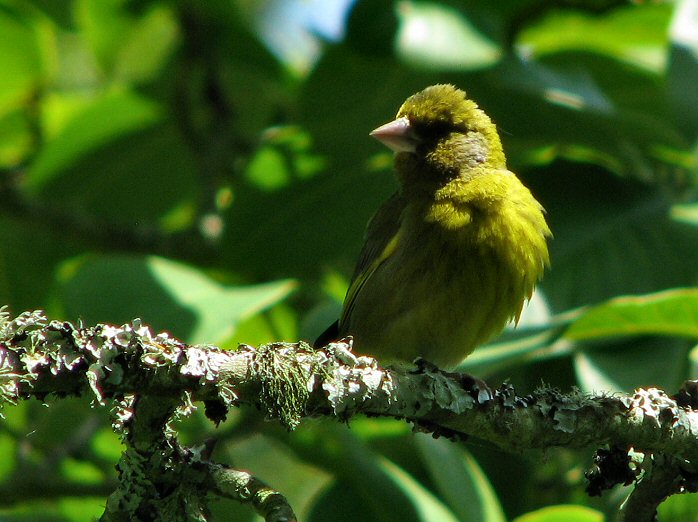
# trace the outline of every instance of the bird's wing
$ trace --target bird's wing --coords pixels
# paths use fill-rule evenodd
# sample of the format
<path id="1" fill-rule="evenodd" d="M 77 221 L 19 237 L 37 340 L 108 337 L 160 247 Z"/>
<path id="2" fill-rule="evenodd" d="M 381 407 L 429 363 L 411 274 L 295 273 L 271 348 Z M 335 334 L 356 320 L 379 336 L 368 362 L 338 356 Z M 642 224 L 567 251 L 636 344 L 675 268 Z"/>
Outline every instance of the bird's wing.
<path id="1" fill-rule="evenodd" d="M 395 252 L 400 240 L 400 228 L 402 212 L 405 206 L 405 201 L 399 193 L 396 193 L 384 203 L 370 221 L 366 230 L 364 244 L 357 263 L 348 292 L 345 298 L 343 311 L 339 323 L 340 331 L 351 314 L 356 298 L 365 284 L 375 272 L 378 267 Z"/>

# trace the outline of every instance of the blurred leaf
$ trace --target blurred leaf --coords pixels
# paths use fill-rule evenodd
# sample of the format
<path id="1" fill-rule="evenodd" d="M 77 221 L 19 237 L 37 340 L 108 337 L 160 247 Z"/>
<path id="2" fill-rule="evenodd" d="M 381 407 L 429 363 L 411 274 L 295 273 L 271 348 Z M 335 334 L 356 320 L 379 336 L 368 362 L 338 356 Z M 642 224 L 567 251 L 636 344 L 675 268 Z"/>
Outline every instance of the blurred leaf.
<path id="1" fill-rule="evenodd" d="M 579 383 L 585 391 L 629 391 L 639 386 L 654 386 L 670 389 L 676 388 L 687 375 L 687 344 L 663 338 L 637 339 L 641 335 L 660 335 L 698 339 L 698 288 L 668 290 L 650 295 L 619 297 L 585 311 L 570 325 L 563 338 L 580 341 L 584 341 L 624 337 L 633 337 L 632 344 L 607 345 L 602 349 L 586 350 L 575 355 L 575 367 Z"/>
<path id="2" fill-rule="evenodd" d="M 0 449 L 6 457 L 0 461 L 0 479 L 4 484 L 10 476 L 16 465 L 17 445 L 17 440 L 8 433 L 0 433 Z"/>
<path id="3" fill-rule="evenodd" d="M 698 203 L 693 203 L 687 204 L 674 205 L 671 209 L 671 217 L 677 221 L 698 227 Z"/>
<path id="4" fill-rule="evenodd" d="M 79 498 L 63 497 L 57 503 L 57 512 L 56 516 L 63 516 L 62 520 L 69 521 L 79 522 L 87 520 L 94 520 L 101 516 L 104 512 L 104 506 L 105 502 L 104 498 L 96 497 L 83 497 Z"/>
<path id="5" fill-rule="evenodd" d="M 121 42 L 118 48 L 117 60 L 114 66 L 114 76 L 116 80 L 130 83 L 151 81 L 163 70 L 175 48 L 178 36 L 178 27 L 172 13 L 167 9 L 161 6 L 155 6 L 144 15 L 130 28 L 127 39 Z"/>
<path id="6" fill-rule="evenodd" d="M 558 522 L 562 521 L 569 522 L 602 522 L 604 518 L 603 514 L 595 510 L 583 506 L 575 505 L 561 505 L 557 506 L 551 506 L 540 509 L 515 518 L 512 522 Z"/>
<path id="7" fill-rule="evenodd" d="M 254 346 L 275 341 L 296 342 L 299 338 L 296 311 L 285 303 L 279 303 L 262 313 L 255 314 L 239 323 L 233 335 L 219 345 L 224 348 L 235 348 L 238 344 L 243 343 Z"/>
<path id="8" fill-rule="evenodd" d="M 303 86 L 300 99 L 301 108 L 300 121 L 313 137 L 317 151 L 330 156 L 333 168 L 350 166 L 358 170 L 362 168 L 360 162 L 385 148 L 367 136 L 369 132 L 381 124 L 391 120 L 407 97 L 433 82 L 433 78 L 428 75 L 408 69 L 389 57 L 381 56 L 367 58 L 342 45 L 335 45 L 328 48 Z"/>
<path id="9" fill-rule="evenodd" d="M 343 41 L 323 42 L 316 68 L 300 72 L 270 52 L 259 28 L 274 25 L 265 2 L 218 0 L 205 2 L 0 0 L 0 167 L 0 299 L 17 311 L 49 306 L 52 317 L 81 316 L 87 321 L 126 322 L 137 316 L 179 336 L 232 346 L 238 341 L 294 340 L 300 334 L 311 337 L 336 318 L 367 219 L 397 187 L 392 175 L 392 154 L 368 136 L 370 130 L 392 118 L 406 97 L 436 82 L 451 82 L 465 89 L 499 126 L 510 164 L 545 206 L 555 237 L 551 242 L 552 264 L 527 320 L 469 357 L 462 366 L 496 381 L 510 379 L 523 394 L 544 382 L 564 390 L 578 382 L 586 389 L 629 389 L 642 384 L 672 388 L 695 371 L 698 349 L 689 323 L 665 303 L 611 310 L 620 294 L 656 298 L 660 292 L 698 284 L 698 231 L 695 207 L 697 118 L 695 2 L 625 4 L 620 0 L 545 2 L 538 0 L 355 1 Z M 331 423 L 310 423 L 289 436 L 254 422 L 255 412 L 243 411 L 219 433 L 236 464 L 241 455 L 255 474 L 261 469 L 269 483 L 287 493 L 304 520 L 401 520 L 503 518 L 489 480 L 507 513 L 521 513 L 539 506 L 578 499 L 584 503 L 581 457 L 570 451 L 552 451 L 544 461 L 507 456 L 481 443 L 470 444 L 477 464 L 459 446 L 414 438 L 407 423 L 374 418 L 352 422 L 351 431 Z M 99 423 L 90 441 L 80 441 L 84 403 L 47 410 L 36 402 L 14 407 L 2 426 L 18 441 L 3 446 L 8 457 L 76 476 L 82 471 L 60 461 L 61 449 L 79 443 L 106 475 L 121 445 Z M 92 498 L 79 507 L 72 499 L 40 503 L 0 515 L 13 520 L 92 518 Z M 598 513 L 570 504 L 528 514 L 536 519 L 599 520 Z M 251 509 L 220 501 L 212 508 L 219 519 L 254 520 Z M 201 259 L 206 268 L 134 254 L 146 232 L 156 253 L 174 259 Z M 211 430 L 207 420 L 197 414 L 182 431 L 192 444 Z M 174 229 L 190 238 L 209 230 L 205 247 L 167 240 Z M 589 503 L 608 513 L 616 508 L 617 497 L 607 496 Z M 290 276 L 299 276 L 303 291 L 296 299 L 280 302 L 291 290 Z M 329 17 L 330 3 L 313 0 L 313 15 Z M 240 434 L 260 429 L 284 444 L 260 435 L 240 440 Z M 296 0 L 282 6 L 291 17 Z M 233 287 L 219 281 L 250 284 Z"/>
<path id="10" fill-rule="evenodd" d="M 316 505 L 310 520 L 370 520 L 380 522 L 409 520 L 425 522 L 435 520 L 453 521 L 457 520 L 454 514 L 428 490 L 406 471 L 387 459 L 371 451 L 361 442 L 349 433 L 344 433 L 334 430 L 338 434 L 334 444 L 341 444 L 341 458 L 333 466 L 340 476 L 336 485 L 322 496 Z"/>
<path id="11" fill-rule="evenodd" d="M 139 82 L 151 80 L 162 69 L 172 52 L 177 41 L 178 27 L 171 11 L 163 6 L 152 6 L 138 18 L 127 11 L 124 2 L 117 0 L 77 0 L 75 9 L 77 23 L 108 80 L 123 82 Z"/>
<path id="12" fill-rule="evenodd" d="M 88 212 L 113 222 L 131 225 L 142 220 L 154 220 L 182 205 L 192 205 L 201 187 L 196 184 L 194 159 L 179 132 L 172 123 L 163 119 L 163 112 L 158 104 L 137 94 L 125 91 L 104 95 L 75 115 L 41 151 L 28 171 L 26 178 L 28 189 L 73 212 Z"/>
<path id="13" fill-rule="evenodd" d="M 315 274 L 322 267 L 342 258 L 349 259 L 357 255 L 365 226 L 370 216 L 397 186 L 387 167 L 379 171 L 370 168 L 369 159 L 382 147 L 368 136 L 370 130 L 391 118 L 411 89 L 409 84 L 423 86 L 423 82 L 388 60 L 372 59 L 368 61 L 343 46 L 328 50 L 302 91 L 300 121 L 314 139 L 313 155 L 326 156 L 327 173 L 309 178 L 295 175 L 293 163 L 281 161 L 278 155 L 267 163 L 285 171 L 264 176 L 290 183 L 273 191 L 260 187 L 257 176 L 235 188 L 235 199 L 227 218 L 226 235 L 223 241 L 226 264 L 244 272 L 252 269 L 258 277 L 276 277 L 282 274 L 302 275 Z M 386 97 L 396 87 L 405 94 Z M 260 219 L 260 209 L 273 209 Z M 291 155 L 304 156 L 297 151 Z"/>
<path id="14" fill-rule="evenodd" d="M 417 517 L 415 520 L 427 522 L 436 520 L 444 522 L 457 522 L 458 520 L 454 514 L 430 492 L 426 488 L 407 473 L 393 463 L 386 459 L 380 459 L 379 464 L 400 489 L 406 494 L 415 508 Z"/>
<path id="15" fill-rule="evenodd" d="M 660 504 L 657 511 L 657 519 L 675 522 L 695 522 L 696 514 L 698 511 L 698 495 L 692 494 L 678 494 L 670 497 Z"/>
<path id="16" fill-rule="evenodd" d="M 246 22 L 240 14 L 237 3 L 226 0 L 211 0 L 207 2 L 191 2 L 181 3 L 178 18 L 187 22 L 181 25 L 182 47 L 180 69 L 176 72 L 184 81 L 181 86 L 185 94 L 192 97 L 193 123 L 200 124 L 210 119 L 215 127 L 207 129 L 217 140 L 222 138 L 218 135 L 222 130 L 236 138 L 236 146 L 254 144 L 258 135 L 270 125 L 279 123 L 279 115 L 286 114 L 295 84 L 291 82 L 286 70 L 263 44 L 254 30 L 253 23 Z M 229 124 L 230 128 L 220 129 L 220 123 Z"/>
<path id="17" fill-rule="evenodd" d="M 319 446 L 327 452 L 327 447 L 334 448 L 332 455 L 335 459 L 324 458 L 337 476 L 335 484 L 318 498 L 314 506 L 310 521 L 322 521 L 331 520 L 339 522 L 354 520 L 369 520 L 379 522 L 386 522 L 410 520 L 425 520 L 420 517 L 420 510 L 428 508 L 432 499 L 423 496 L 426 492 L 420 490 L 421 486 L 411 484 L 411 480 L 403 476 L 404 471 L 393 472 L 393 467 L 385 465 L 384 459 L 373 451 L 354 434 L 339 426 L 331 426 L 322 431 L 331 436 L 323 437 L 324 444 Z"/>
<path id="18" fill-rule="evenodd" d="M 103 322 L 123 324 L 138 316 L 156 330 L 169 330 L 177 337 L 191 343 L 215 343 L 232 334 L 238 322 L 283 299 L 290 293 L 295 285 L 289 280 L 242 287 L 226 287 L 208 278 L 200 271 L 185 265 L 158 257 L 122 257 L 113 256 L 88 259 L 69 269 L 74 272 L 64 279 L 62 292 L 67 314 L 71 317 L 80 317 L 88 323 Z"/>
<path id="19" fill-rule="evenodd" d="M 567 9 L 549 9 L 544 17 L 518 34 L 517 45 L 521 46 L 526 54 L 539 55 L 574 49 L 590 51 L 600 54 L 606 54 L 661 73 L 664 66 L 667 42 L 666 30 L 671 16 L 672 5 L 667 3 L 646 3 L 639 5 L 629 5 L 618 7 L 602 15 Z"/>
<path id="20" fill-rule="evenodd" d="M 162 111 L 158 104 L 139 95 L 129 92 L 116 92 L 99 98 L 83 111 L 74 116 L 70 124 L 65 125 L 64 130 L 43 148 L 28 172 L 27 179 L 28 188 L 36 191 L 63 174 L 81 157 L 118 138 L 151 127 L 162 119 Z"/>
<path id="21" fill-rule="evenodd" d="M 393 46 L 398 28 L 398 18 L 394 0 L 355 0 L 348 17 L 344 42 L 352 49 L 363 54 L 381 56 L 391 56 L 394 50 Z"/>
<path id="22" fill-rule="evenodd" d="M 299 460 L 290 450 L 277 442 L 260 434 L 246 438 L 227 442 L 223 448 L 225 454 L 238 468 L 253 470 L 254 475 L 264 481 L 273 488 L 282 492 L 293 508 L 299 520 L 308 520 L 309 511 L 317 496 L 327 489 L 332 480 L 331 476 L 323 470 Z M 252 511 L 252 506 L 246 506 L 247 510 Z"/>
<path id="23" fill-rule="evenodd" d="M 17 313 L 23 310 L 29 310 L 48 305 L 48 297 L 51 293 L 56 265 L 85 247 L 83 242 L 68 234 L 62 235 L 56 230 L 48 229 L 28 219 L 0 217 L 0 303 L 10 305 L 12 311 Z"/>
<path id="24" fill-rule="evenodd" d="M 507 332 L 495 341 L 479 347 L 458 366 L 458 370 L 470 372 L 483 377 L 513 365 L 539 360 L 543 358 L 567 353 L 558 347 L 552 352 L 550 348 L 565 330 L 566 322 L 562 321 L 554 321 L 549 325 L 537 327 L 523 328 Z"/>
<path id="25" fill-rule="evenodd" d="M 387 444 L 394 447 L 400 446 L 405 452 L 409 452 L 409 456 L 412 457 L 413 451 L 412 447 L 407 448 L 403 443 L 407 440 L 406 437 L 411 437 L 412 431 L 408 424 L 391 418 L 384 418 L 358 417 L 352 420 L 351 427 L 352 433 L 356 435 L 359 439 L 368 444 L 373 444 L 379 441 L 383 441 Z"/>
<path id="26" fill-rule="evenodd" d="M 281 126 L 269 129 L 264 133 L 262 145 L 257 149 L 247 165 L 243 176 L 247 182 L 265 192 L 272 192 L 281 190 L 297 180 L 309 179 L 317 175 L 322 169 L 324 165 L 324 159 L 311 151 L 311 140 L 308 134 L 298 127 Z"/>
<path id="27" fill-rule="evenodd" d="M 687 359 L 688 349 L 687 343 L 665 338 L 640 338 L 630 342 L 611 344 L 606 343 L 602 348 L 581 350 L 575 352 L 573 361 L 578 383 L 582 390 L 591 393 L 607 392 L 605 393 L 630 392 L 639 387 L 657 387 L 667 390 L 677 389 L 686 378 L 690 378 Z"/>
<path id="28" fill-rule="evenodd" d="M 698 81 L 698 40 L 696 36 L 698 29 L 698 2 L 694 0 L 683 0 L 677 2 L 670 29 L 671 50 L 666 78 L 670 104 L 674 110 L 675 117 L 679 123 L 694 140 L 698 135 L 698 112 L 696 108 L 698 104 L 698 93 L 695 87 Z"/>
<path id="29" fill-rule="evenodd" d="M 98 484 L 104 479 L 103 474 L 99 468 L 92 463 L 84 460 L 79 460 L 71 458 L 67 458 L 61 462 L 61 473 L 65 478 L 74 483 L 93 484 Z"/>
<path id="30" fill-rule="evenodd" d="M 649 334 L 688 337 L 698 340 L 698 288 L 684 288 L 668 290 L 643 296 L 626 296 L 615 298 L 603 304 L 595 306 L 586 311 L 572 323 L 563 336 L 573 340 L 585 340 L 623 336 L 635 336 Z"/>
<path id="31" fill-rule="evenodd" d="M 82 522 L 86 520 L 96 520 L 103 514 L 105 501 L 102 497 L 70 497 L 66 496 L 59 498 L 55 501 L 46 500 L 23 504 L 13 508 L 0 509 L 0 521 L 5 522 Z"/>
<path id="32" fill-rule="evenodd" d="M 91 46 L 93 52 L 105 73 L 109 76 L 114 68 L 117 58 L 117 54 L 125 37 L 129 30 L 131 20 L 123 7 L 123 2 L 119 0 L 76 0 L 74 10 L 76 21 L 86 42 Z"/>
<path id="33" fill-rule="evenodd" d="M 62 29 L 72 29 L 73 7 L 72 3 L 64 2 L 56 2 L 53 0 L 26 0 L 26 3 L 33 5 L 37 9 L 41 11 L 43 15 L 50 19 L 55 24 Z"/>
<path id="34" fill-rule="evenodd" d="M 656 170 L 657 163 L 668 158 L 659 152 L 664 149 L 678 150 L 687 155 L 691 142 L 684 137 L 668 118 L 659 78 L 639 69 L 633 69 L 615 60 L 581 52 L 568 52 L 547 56 L 538 62 L 528 62 L 514 57 L 503 60 L 495 67 L 474 78 L 464 77 L 457 82 L 469 86 L 470 93 L 491 116 L 502 133 L 507 157 L 515 164 L 529 159 L 533 148 L 552 147 L 553 155 L 597 164 L 620 174 L 644 180 L 654 180 L 661 171 Z"/>
<path id="35" fill-rule="evenodd" d="M 0 116 L 0 167 L 14 166 L 20 163 L 34 144 L 30 124 L 26 115 L 23 111 L 12 111 Z"/>
<path id="36" fill-rule="evenodd" d="M 398 55 L 405 63 L 429 70 L 466 70 L 482 68 L 495 64 L 501 57 L 501 49 L 455 8 L 435 2 L 418 1 L 420 2 L 404 1 L 399 4 L 398 12 L 400 20 L 400 26 L 396 39 L 396 50 Z"/>
<path id="37" fill-rule="evenodd" d="M 606 173 L 572 164 L 559 163 L 546 170 L 545 183 L 536 184 L 533 191 L 546 208 L 554 238 L 550 245 L 552 256 L 552 267 L 541 284 L 552 310 L 557 312 L 607 300 L 618 295 L 650 293 L 667 288 L 694 284 L 698 275 L 698 269 L 693 261 L 698 257 L 698 229 L 672 221 L 668 216 L 668 202 L 659 191 L 616 178 Z"/>
<path id="38" fill-rule="evenodd" d="M 121 455 L 121 454 L 125 447 L 117 434 L 109 427 L 106 425 L 97 431 L 90 441 L 90 446 L 94 453 L 106 461 L 117 462 Z"/>
<path id="39" fill-rule="evenodd" d="M 429 471 L 431 479 L 435 484 L 440 495 L 461 522 L 505 522 L 506 518 L 495 491 L 475 459 L 464 449 L 444 439 L 435 439 L 430 436 L 418 433 L 415 437 L 415 442 L 420 451 L 422 460 Z"/>
<path id="40" fill-rule="evenodd" d="M 8 5 L 2 4 L 0 8 L 0 55 L 0 102 L 0 116 L 17 107 L 32 96 L 33 90 L 37 88 L 43 73 L 38 31 L 32 20 Z"/>

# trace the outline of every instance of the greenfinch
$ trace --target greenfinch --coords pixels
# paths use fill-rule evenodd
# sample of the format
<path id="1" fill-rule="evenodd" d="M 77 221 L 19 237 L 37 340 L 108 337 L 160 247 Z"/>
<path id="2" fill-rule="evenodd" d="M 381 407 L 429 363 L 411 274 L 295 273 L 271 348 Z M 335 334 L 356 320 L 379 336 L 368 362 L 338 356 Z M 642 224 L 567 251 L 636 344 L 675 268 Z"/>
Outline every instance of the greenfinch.
<path id="1" fill-rule="evenodd" d="M 356 352 L 372 355 L 383 363 L 410 362 L 420 357 L 442 368 L 453 368 L 481 344 L 500 332 L 510 320 L 518 321 L 524 302 L 528 300 L 549 263 L 547 240 L 551 235 L 542 206 L 507 166 L 499 135 L 490 118 L 462 91 L 451 85 L 432 85 L 408 98 L 398 111 L 396 119 L 369 133 L 396 153 L 394 161 L 399 190 L 383 204 L 368 224 L 364 243 L 338 322 L 321 335 L 315 345 L 323 345 L 332 340 L 352 335 Z"/>

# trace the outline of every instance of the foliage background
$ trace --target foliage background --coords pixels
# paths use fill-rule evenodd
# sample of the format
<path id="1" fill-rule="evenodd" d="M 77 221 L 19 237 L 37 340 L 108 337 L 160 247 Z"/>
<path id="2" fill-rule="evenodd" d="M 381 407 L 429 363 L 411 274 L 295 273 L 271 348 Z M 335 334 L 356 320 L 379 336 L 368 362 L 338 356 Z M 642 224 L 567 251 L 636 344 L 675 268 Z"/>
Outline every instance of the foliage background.
<path id="1" fill-rule="evenodd" d="M 366 134 L 391 118 L 404 98 L 431 83 L 452 82 L 465 89 L 498 123 L 510 163 L 547 208 L 554 236 L 551 270 L 516 331 L 477 351 L 463 366 L 496 384 L 508 378 L 522 395 L 543 382 L 563 390 L 612 391 L 657 385 L 673 393 L 684 379 L 696 376 L 698 325 L 698 208 L 696 204 L 698 105 L 698 3 L 594 0 L 429 2 L 425 1 L 195 0 L 0 0 L 0 300 L 14 312 L 43 307 L 53 318 L 119 323 L 138 317 L 185 340 L 226 346 L 314 337 L 337 316 L 367 218 L 394 189 L 390 154 Z M 302 520 L 434 520 L 489 521 L 596 520 L 615 511 L 627 492 L 619 488 L 593 500 L 585 496 L 583 475 L 592 453 L 553 449 L 544 454 L 512 455 L 475 440 L 457 444 L 413 434 L 402 422 L 361 418 L 348 428 L 325 420 L 309 421 L 291 435 L 249 411 L 236 411 L 216 430 L 199 414 L 180 426 L 187 443 L 218 437 L 217 459 L 251 470 L 287 495 Z M 0 518 L 16 520 L 83 520 L 99 515 L 112 483 L 120 448 L 106 414 L 75 398 L 5 408 L 0 436 Z M 696 495 L 676 498 L 662 506 L 665 520 L 694 520 Z M 213 507 L 213 519 L 254 520 L 248 509 L 218 501 Z"/>

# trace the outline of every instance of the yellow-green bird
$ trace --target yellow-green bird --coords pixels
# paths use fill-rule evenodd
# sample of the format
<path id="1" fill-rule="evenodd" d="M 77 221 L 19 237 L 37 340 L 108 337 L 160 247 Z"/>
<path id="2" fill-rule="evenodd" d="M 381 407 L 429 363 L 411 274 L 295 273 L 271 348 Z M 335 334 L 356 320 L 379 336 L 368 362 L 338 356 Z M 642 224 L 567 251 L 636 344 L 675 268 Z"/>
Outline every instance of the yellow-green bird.
<path id="1" fill-rule="evenodd" d="M 419 356 L 445 369 L 457 365 L 479 345 L 501 331 L 510 320 L 518 321 L 524 301 L 530 298 L 549 261 L 547 240 L 551 235 L 542 207 L 514 174 L 507 169 L 505 157 L 496 128 L 488 116 L 460 90 L 451 85 L 433 85 L 407 98 L 394 120 L 369 133 L 394 151 L 399 190 L 384 203 L 368 224 L 364 243 L 339 321 L 319 338 L 316 346 L 351 334 L 356 352 L 374 356 L 382 362 L 410 362 Z"/>

